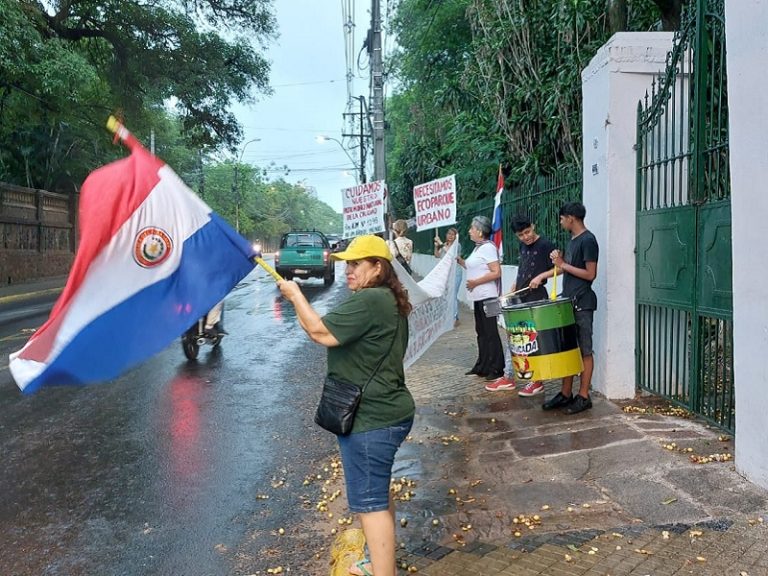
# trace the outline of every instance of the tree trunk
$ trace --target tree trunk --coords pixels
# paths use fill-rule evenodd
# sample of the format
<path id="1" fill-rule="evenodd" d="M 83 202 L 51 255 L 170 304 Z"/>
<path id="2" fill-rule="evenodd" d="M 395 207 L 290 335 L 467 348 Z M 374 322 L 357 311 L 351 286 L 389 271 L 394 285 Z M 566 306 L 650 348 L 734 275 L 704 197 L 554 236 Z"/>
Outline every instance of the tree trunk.
<path id="1" fill-rule="evenodd" d="M 607 9 L 609 29 L 611 34 L 627 30 L 628 22 L 628 9 L 627 0 L 607 0 Z"/>
<path id="2" fill-rule="evenodd" d="M 680 29 L 682 9 L 687 0 L 653 0 L 661 14 L 662 29 L 665 31 L 675 31 Z"/>

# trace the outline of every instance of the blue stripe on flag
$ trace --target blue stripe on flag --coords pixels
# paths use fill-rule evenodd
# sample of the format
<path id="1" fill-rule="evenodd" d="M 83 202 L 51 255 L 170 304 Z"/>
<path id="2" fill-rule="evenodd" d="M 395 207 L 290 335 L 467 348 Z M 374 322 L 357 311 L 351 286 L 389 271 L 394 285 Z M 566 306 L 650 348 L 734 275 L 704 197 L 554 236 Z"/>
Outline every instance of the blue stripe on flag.
<path id="1" fill-rule="evenodd" d="M 23 393 L 31 393 L 43 386 L 82 384 L 112 379 L 164 349 L 232 290 L 234 286 L 252 270 L 254 265 L 250 259 L 252 249 L 245 239 L 236 233 L 213 212 L 212 219 L 184 242 L 182 256 L 178 269 L 170 276 L 148 287 L 109 310 L 84 327 L 44 371 L 24 388 Z"/>

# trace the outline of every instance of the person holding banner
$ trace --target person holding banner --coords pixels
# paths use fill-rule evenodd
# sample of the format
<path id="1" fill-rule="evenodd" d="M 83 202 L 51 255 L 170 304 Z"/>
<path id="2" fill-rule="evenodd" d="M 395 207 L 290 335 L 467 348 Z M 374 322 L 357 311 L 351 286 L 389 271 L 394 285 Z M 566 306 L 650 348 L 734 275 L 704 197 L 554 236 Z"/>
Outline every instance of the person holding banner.
<path id="1" fill-rule="evenodd" d="M 497 248 L 489 239 L 491 231 L 491 222 L 486 216 L 476 216 L 472 221 L 469 230 L 470 239 L 476 244 L 472 253 L 466 260 L 458 258 L 458 263 L 466 269 L 466 286 L 469 298 L 473 303 L 478 350 L 478 357 L 473 367 L 465 374 L 482 376 L 488 381 L 493 381 L 503 376 L 505 363 L 503 350 L 497 327 L 497 320 L 495 316 L 488 317 L 483 306 L 484 302 L 498 299 L 501 274 L 501 268 Z"/>
<path id="2" fill-rule="evenodd" d="M 344 471 L 349 510 L 359 515 L 370 556 L 359 561 L 350 569 L 350 573 L 360 575 L 395 575 L 395 512 L 389 489 L 395 454 L 411 429 L 415 411 L 414 399 L 405 384 L 404 361 L 409 335 L 408 317 L 412 308 L 406 291 L 396 275 L 391 263 L 393 257 L 385 241 L 376 235 L 357 236 L 344 251 L 332 254 L 331 259 L 346 261 L 346 278 L 353 295 L 323 317 L 312 307 L 295 282 L 282 280 L 277 283 L 282 295 L 294 305 L 300 325 L 314 342 L 327 347 L 327 376 L 358 385 L 364 389 L 350 435 L 337 436 Z"/>
<path id="3" fill-rule="evenodd" d="M 434 241 L 435 247 L 434 252 L 435 258 L 442 258 L 448 251 L 455 241 L 457 244 L 457 256 L 461 255 L 461 245 L 457 242 L 458 236 L 458 230 L 452 227 L 447 230 L 445 242 L 442 242 L 436 233 Z M 455 281 L 452 300 L 453 304 L 454 320 L 454 326 L 458 326 L 459 322 L 459 301 L 458 296 L 462 278 L 462 269 L 458 265 L 456 268 Z"/>
<path id="4" fill-rule="evenodd" d="M 410 265 L 413 253 L 413 242 L 405 236 L 408 230 L 408 226 L 405 220 L 400 219 L 393 222 L 392 229 L 395 234 L 394 240 L 389 241 L 388 245 L 393 258 L 395 258 L 409 274 L 413 274 Z"/>

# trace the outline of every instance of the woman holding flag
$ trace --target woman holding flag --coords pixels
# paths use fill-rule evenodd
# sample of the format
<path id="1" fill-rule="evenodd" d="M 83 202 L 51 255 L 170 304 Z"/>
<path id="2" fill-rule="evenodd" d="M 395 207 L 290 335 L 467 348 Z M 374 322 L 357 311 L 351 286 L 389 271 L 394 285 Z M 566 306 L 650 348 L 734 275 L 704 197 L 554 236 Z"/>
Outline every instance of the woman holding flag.
<path id="1" fill-rule="evenodd" d="M 370 556 L 357 562 L 350 570 L 353 575 L 396 576 L 394 506 L 389 493 L 392 467 L 397 450 L 411 429 L 415 410 L 413 398 L 405 385 L 403 361 L 408 343 L 408 318 L 411 308 L 407 293 L 397 277 L 391 263 L 393 257 L 385 241 L 377 236 L 368 235 L 355 238 L 345 251 L 332 254 L 333 259 L 346 261 L 346 278 L 353 295 L 323 318 L 314 310 L 294 281 L 280 281 L 278 285 L 283 296 L 294 305 L 300 325 L 314 342 L 327 347 L 327 373 L 329 377 L 365 387 L 351 433 L 345 436 L 337 436 L 344 470 L 349 509 L 359 515 Z"/>

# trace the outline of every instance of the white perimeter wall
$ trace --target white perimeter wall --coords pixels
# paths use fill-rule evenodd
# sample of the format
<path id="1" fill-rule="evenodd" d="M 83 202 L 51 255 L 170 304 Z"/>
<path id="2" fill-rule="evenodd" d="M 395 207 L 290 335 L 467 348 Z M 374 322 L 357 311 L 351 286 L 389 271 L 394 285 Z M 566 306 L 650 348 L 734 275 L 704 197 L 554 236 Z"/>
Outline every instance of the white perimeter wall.
<path id="1" fill-rule="evenodd" d="M 596 236 L 600 247 L 597 278 L 593 285 L 598 298 L 598 309 L 594 318 L 594 336 L 595 369 L 592 387 L 610 399 L 630 398 L 635 395 L 635 215 L 636 157 L 635 150 L 638 101 L 650 90 L 653 77 L 665 68 L 666 55 L 672 46 L 672 33 L 617 33 L 603 46 L 582 73 L 583 117 L 583 195 L 587 213 L 585 224 Z"/>
<path id="2" fill-rule="evenodd" d="M 768 97 L 768 0 L 739 0 L 725 3 L 726 25 L 730 160 L 732 191 L 733 307 L 734 317 L 734 372 L 736 391 L 736 469 L 754 483 L 768 488 L 768 363 L 768 302 L 764 288 L 768 283 L 768 269 L 765 264 L 766 228 L 768 207 Z"/>

